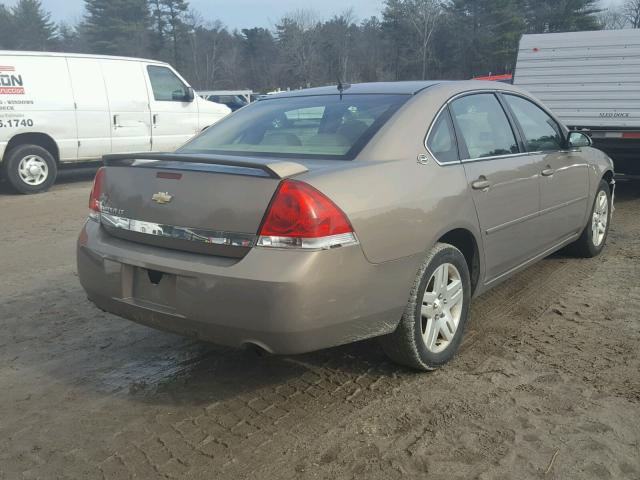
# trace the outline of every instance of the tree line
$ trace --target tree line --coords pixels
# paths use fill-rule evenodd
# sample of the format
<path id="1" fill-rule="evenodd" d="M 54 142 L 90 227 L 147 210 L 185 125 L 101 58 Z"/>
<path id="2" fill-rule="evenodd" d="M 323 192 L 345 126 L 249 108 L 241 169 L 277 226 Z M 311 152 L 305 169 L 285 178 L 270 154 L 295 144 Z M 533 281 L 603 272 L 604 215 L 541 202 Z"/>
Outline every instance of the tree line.
<path id="1" fill-rule="evenodd" d="M 203 15 L 191 9 L 187 0 L 85 0 L 85 14 L 77 24 L 55 23 L 38 0 L 19 0 L 12 8 L 0 4 L 0 49 L 56 51 L 134 56 L 164 60 L 174 65 L 196 89 L 233 89 L 248 88 L 262 92 L 280 88 L 285 89 L 344 82 L 385 81 L 420 79 L 462 79 L 492 73 L 510 73 L 514 67 L 519 39 L 522 34 L 620 28 L 640 28 L 640 0 L 628 0 L 619 8 L 601 8 L 599 0 L 385 0 L 380 15 L 360 20 L 352 9 L 337 13 L 331 18 L 321 19 L 310 10 L 301 9 L 284 15 L 272 29 L 261 27 L 230 30 L 222 22 L 206 20 Z"/>

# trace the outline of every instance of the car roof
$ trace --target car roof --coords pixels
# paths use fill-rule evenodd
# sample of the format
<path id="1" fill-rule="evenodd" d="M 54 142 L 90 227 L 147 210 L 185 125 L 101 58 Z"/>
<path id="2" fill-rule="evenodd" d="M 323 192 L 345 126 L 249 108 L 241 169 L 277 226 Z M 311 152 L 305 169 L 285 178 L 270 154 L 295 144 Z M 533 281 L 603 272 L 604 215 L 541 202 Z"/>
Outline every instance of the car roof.
<path id="1" fill-rule="evenodd" d="M 412 95 L 432 86 L 444 83 L 444 81 L 400 81 L 396 82 L 373 82 L 367 83 L 345 84 L 343 92 L 345 95 L 350 94 L 397 94 Z M 326 95 L 334 95 L 340 93 L 336 85 L 317 87 L 272 94 L 266 96 L 267 99 L 276 98 L 305 96 Z"/>

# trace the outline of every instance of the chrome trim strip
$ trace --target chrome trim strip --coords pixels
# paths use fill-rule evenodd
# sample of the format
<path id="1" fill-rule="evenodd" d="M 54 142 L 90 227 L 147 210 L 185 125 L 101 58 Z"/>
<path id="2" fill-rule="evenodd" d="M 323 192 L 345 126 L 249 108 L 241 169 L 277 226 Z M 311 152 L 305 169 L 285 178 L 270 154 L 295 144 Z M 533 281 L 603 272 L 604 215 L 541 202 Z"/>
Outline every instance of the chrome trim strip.
<path id="1" fill-rule="evenodd" d="M 561 203 L 562 204 L 557 204 L 547 208 L 540 211 L 540 216 L 557 210 L 571 205 L 575 203 L 581 202 L 588 199 L 588 197 L 587 196 L 583 196 Z"/>
<path id="2" fill-rule="evenodd" d="M 489 235 L 509 227 L 526 221 L 534 218 L 539 216 L 539 210 L 530 214 L 524 216 L 490 228 L 486 229 L 486 234 Z"/>
<path id="3" fill-rule="evenodd" d="M 255 246 L 269 248 L 300 249 L 311 250 L 326 250 L 334 248 L 360 244 L 354 232 L 347 233 L 315 238 L 287 237 L 269 236 L 259 236 Z"/>
<path id="4" fill-rule="evenodd" d="M 523 156 L 527 156 L 530 154 L 527 152 L 518 152 L 520 153 L 499 155 L 483 157 L 479 157 L 468 159 L 462 160 L 462 163 L 468 163 L 482 161 L 511 158 Z"/>
<path id="5" fill-rule="evenodd" d="M 194 228 L 168 225 L 145 221 L 137 220 L 105 213 L 100 213 L 99 218 L 91 217 L 95 220 L 99 220 L 101 224 L 109 227 L 137 233 L 179 240 L 193 241 L 206 244 L 250 248 L 256 245 L 257 235 Z"/>
<path id="6" fill-rule="evenodd" d="M 571 200 L 567 201 L 557 205 L 554 205 L 543 210 L 538 211 L 496 226 L 487 229 L 485 234 L 489 235 L 508 227 L 518 224 L 536 217 L 539 217 L 552 212 L 571 205 L 585 200 L 589 197 L 584 196 Z"/>

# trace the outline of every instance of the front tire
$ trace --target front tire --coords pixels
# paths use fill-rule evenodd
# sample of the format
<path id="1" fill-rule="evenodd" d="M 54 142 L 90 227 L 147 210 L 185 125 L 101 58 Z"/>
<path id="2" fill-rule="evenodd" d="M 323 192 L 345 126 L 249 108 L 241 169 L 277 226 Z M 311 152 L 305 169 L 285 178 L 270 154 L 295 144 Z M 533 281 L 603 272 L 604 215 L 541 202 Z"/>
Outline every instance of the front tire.
<path id="1" fill-rule="evenodd" d="M 595 197 L 589 221 L 578 240 L 572 246 L 574 251 L 578 256 L 586 258 L 591 258 L 600 254 L 603 249 L 607 239 L 611 217 L 611 194 L 609 186 L 604 180 L 601 180 Z"/>
<path id="2" fill-rule="evenodd" d="M 57 173 L 57 166 L 54 158 L 49 151 L 37 145 L 22 145 L 14 148 L 5 156 L 4 167 L 4 171 L 5 177 L 13 189 L 18 192 L 24 194 L 32 194 L 42 192 L 48 190 L 54 183 Z"/>
<path id="3" fill-rule="evenodd" d="M 460 345 L 468 317 L 471 296 L 470 275 L 464 255 L 454 246 L 439 242 L 429 253 L 420 268 L 410 295 L 409 301 L 399 325 L 394 332 L 381 338 L 381 343 L 386 354 L 396 362 L 417 370 L 428 371 L 440 367 L 452 359 Z"/>

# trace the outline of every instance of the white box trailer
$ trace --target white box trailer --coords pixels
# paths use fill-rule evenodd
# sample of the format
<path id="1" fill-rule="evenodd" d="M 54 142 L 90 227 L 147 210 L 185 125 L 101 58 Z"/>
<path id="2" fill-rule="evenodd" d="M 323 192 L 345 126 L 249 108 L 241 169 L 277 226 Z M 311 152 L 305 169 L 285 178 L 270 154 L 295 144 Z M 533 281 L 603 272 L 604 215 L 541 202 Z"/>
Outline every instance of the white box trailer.
<path id="1" fill-rule="evenodd" d="M 103 154 L 153 151 L 171 151 L 231 112 L 227 106 L 209 102 L 195 95 L 188 83 L 168 63 L 134 58 L 39 52 L 0 51 L 0 163 L 3 175 L 15 189 L 23 193 L 33 193 L 45 190 L 52 184 L 59 164 L 100 160 Z"/>
<path id="2" fill-rule="evenodd" d="M 635 29 L 524 35 L 521 39 L 513 83 L 525 89 L 544 102 L 570 129 L 587 129 L 594 141 L 594 145 L 609 154 L 614 161 L 617 173 L 640 175 L 640 30 Z"/>

